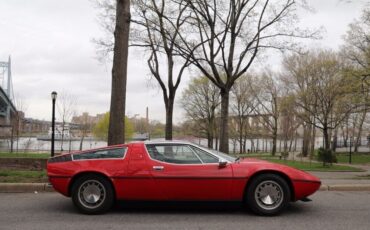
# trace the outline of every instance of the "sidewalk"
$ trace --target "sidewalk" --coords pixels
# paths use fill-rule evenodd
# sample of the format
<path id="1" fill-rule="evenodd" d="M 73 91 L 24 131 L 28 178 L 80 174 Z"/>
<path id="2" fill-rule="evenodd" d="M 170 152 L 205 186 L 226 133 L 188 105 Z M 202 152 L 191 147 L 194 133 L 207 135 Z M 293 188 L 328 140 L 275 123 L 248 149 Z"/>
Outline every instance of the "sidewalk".
<path id="1" fill-rule="evenodd" d="M 319 190 L 330 191 L 370 191 L 370 165 L 357 165 L 341 164 L 344 165 L 353 166 L 365 170 L 362 172 L 309 172 L 312 174 L 320 178 L 322 182 L 322 186 Z"/>

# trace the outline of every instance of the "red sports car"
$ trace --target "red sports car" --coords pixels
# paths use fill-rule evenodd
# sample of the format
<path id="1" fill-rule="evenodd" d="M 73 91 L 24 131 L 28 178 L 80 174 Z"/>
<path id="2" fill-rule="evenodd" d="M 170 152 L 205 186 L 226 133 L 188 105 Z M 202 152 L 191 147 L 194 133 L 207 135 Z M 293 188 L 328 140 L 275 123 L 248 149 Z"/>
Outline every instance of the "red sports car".
<path id="1" fill-rule="evenodd" d="M 254 212 L 261 215 L 274 215 L 280 213 L 290 201 L 307 200 L 307 197 L 319 189 L 321 183 L 319 179 L 305 172 L 287 166 L 254 159 L 241 159 L 189 143 L 183 142 L 139 142 L 61 155 L 49 159 L 47 167 L 49 180 L 56 190 L 66 196 L 72 197 L 73 203 L 82 213 L 93 214 L 102 213 L 108 211 L 116 200 L 145 200 L 168 201 L 238 201 L 243 202 Z"/>

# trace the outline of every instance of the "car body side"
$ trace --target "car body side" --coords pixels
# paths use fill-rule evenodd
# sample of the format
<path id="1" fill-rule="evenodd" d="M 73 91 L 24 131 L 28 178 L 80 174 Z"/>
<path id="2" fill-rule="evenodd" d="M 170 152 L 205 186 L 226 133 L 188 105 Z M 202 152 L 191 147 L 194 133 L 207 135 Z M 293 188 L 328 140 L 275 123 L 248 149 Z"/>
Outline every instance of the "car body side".
<path id="1" fill-rule="evenodd" d="M 106 178 L 110 181 L 115 192 L 115 198 L 119 200 L 187 200 L 232 201 L 243 201 L 245 194 L 245 189 L 253 178 L 262 173 L 272 173 L 277 174 L 284 178 L 289 184 L 292 194 L 291 200 L 293 201 L 302 199 L 312 194 L 319 188 L 321 183 L 319 179 L 305 172 L 289 167 L 264 161 L 251 159 L 247 159 L 229 163 L 224 167 L 219 167 L 218 163 L 214 163 L 193 165 L 176 165 L 169 163 L 156 161 L 151 158 L 147 151 L 144 142 L 108 147 L 109 148 L 128 147 L 124 158 L 110 159 L 75 160 L 48 164 L 47 168 L 49 180 L 56 190 L 66 196 L 71 196 L 71 189 L 72 185 L 77 178 L 83 175 L 90 174 L 97 174 Z M 153 168 L 157 166 L 165 167 L 164 172 L 156 172 Z"/>

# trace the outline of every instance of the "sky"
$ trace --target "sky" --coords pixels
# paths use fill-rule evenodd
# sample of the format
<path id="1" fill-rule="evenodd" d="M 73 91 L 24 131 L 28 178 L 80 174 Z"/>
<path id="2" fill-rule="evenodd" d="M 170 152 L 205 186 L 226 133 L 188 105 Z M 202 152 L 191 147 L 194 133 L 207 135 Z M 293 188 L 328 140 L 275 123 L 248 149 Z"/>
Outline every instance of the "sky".
<path id="1" fill-rule="evenodd" d="M 111 73 L 111 63 L 102 64 L 97 59 L 96 48 L 92 40 L 104 36 L 103 32 L 98 23 L 97 16 L 98 12 L 91 0 L 0 0 L 0 61 L 7 61 L 10 54 L 12 61 L 12 78 L 14 93 L 16 100 L 21 101 L 22 107 L 27 117 L 45 120 L 51 120 L 51 92 L 56 91 L 60 94 L 67 94 L 76 99 L 75 111 L 77 115 L 87 111 L 92 115 L 108 111 L 110 103 Z M 318 28 L 322 26 L 325 30 L 322 40 L 308 42 L 307 46 L 326 48 L 337 50 L 343 42 L 342 37 L 348 29 L 348 24 L 359 17 L 366 1 L 330 0 L 306 0 L 315 9 L 313 13 L 303 11 L 299 13 L 302 27 Z M 136 50 L 130 50 L 129 54 L 126 113 L 130 117 L 138 114 L 144 118 L 146 107 L 149 107 L 149 116 L 151 120 L 165 121 L 164 104 L 162 94 L 155 81 L 150 77 L 143 53 Z M 184 113 L 180 106 L 176 103 L 174 115 L 174 124 L 181 123 L 184 117 Z M 186 75 L 177 94 L 179 99 L 181 91 L 195 72 L 190 70 Z M 278 65 L 280 57 L 274 55 L 274 60 L 270 60 L 273 65 Z"/>

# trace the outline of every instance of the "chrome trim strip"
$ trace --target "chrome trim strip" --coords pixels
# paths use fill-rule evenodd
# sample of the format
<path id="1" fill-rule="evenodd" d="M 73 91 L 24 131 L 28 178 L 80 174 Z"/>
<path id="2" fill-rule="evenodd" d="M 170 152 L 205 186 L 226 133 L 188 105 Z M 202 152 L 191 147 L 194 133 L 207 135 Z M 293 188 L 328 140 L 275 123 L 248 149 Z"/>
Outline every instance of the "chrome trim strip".
<path id="1" fill-rule="evenodd" d="M 246 179 L 244 180 L 246 180 L 250 177 L 198 177 L 174 176 L 159 176 L 155 177 L 151 176 L 131 176 L 133 177 L 125 176 L 114 176 L 109 178 L 116 179 L 185 179 L 204 180 L 218 180 L 216 179 L 224 180 L 228 179 L 233 180 L 231 179 L 240 180 Z"/>

